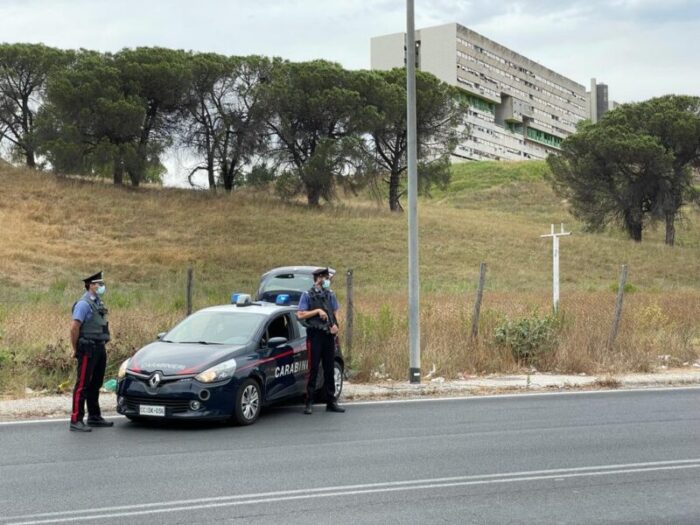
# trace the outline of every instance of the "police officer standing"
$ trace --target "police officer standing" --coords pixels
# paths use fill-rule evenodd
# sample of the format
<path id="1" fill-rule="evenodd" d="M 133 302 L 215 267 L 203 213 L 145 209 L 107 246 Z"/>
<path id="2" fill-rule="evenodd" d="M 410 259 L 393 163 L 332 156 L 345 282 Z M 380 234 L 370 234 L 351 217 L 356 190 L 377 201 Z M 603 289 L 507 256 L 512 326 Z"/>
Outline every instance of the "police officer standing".
<path id="1" fill-rule="evenodd" d="M 339 307 L 337 299 L 330 289 L 330 273 L 328 268 L 320 268 L 312 272 L 314 284 L 310 290 L 302 295 L 299 302 L 297 316 L 307 328 L 307 349 L 310 353 L 310 368 L 307 386 L 307 395 L 304 413 L 308 415 L 312 414 L 313 397 L 317 380 L 319 363 L 322 363 L 324 378 L 324 386 L 327 403 L 327 410 L 333 412 L 345 412 L 345 409 L 339 406 L 335 397 L 334 363 L 335 351 L 335 339 L 339 329 L 336 316 Z"/>
<path id="2" fill-rule="evenodd" d="M 106 365 L 106 354 L 105 345 L 110 339 L 107 315 L 108 311 L 101 299 L 106 289 L 101 271 L 83 280 L 87 292 L 73 305 L 70 332 L 71 342 L 77 362 L 77 378 L 73 393 L 70 431 L 90 432 L 93 427 L 110 427 L 114 424 L 102 418 L 99 405 L 99 390 L 103 382 Z M 87 425 L 83 422 L 86 402 L 88 414 Z"/>

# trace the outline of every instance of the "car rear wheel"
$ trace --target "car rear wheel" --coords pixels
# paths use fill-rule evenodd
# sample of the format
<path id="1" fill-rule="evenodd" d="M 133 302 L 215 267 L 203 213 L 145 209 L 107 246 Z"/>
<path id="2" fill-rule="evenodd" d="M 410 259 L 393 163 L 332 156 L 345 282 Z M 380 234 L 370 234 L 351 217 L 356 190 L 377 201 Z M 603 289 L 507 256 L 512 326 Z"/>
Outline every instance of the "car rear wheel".
<path id="1" fill-rule="evenodd" d="M 344 381 L 344 372 L 342 364 L 338 361 L 335 361 L 333 374 L 334 380 L 334 396 L 337 401 L 342 393 Z M 325 387 L 323 388 L 324 379 L 323 378 L 323 371 L 321 368 L 318 375 L 315 398 L 326 401 Z"/>
<path id="2" fill-rule="evenodd" d="M 255 380 L 249 378 L 243 381 L 238 388 L 235 396 L 235 400 L 233 418 L 234 422 L 243 426 L 252 424 L 258 419 L 261 409 L 262 402 L 260 386 Z"/>
<path id="3" fill-rule="evenodd" d="M 334 394 L 337 401 L 342 393 L 343 385 L 343 367 L 337 360 L 334 364 Z"/>

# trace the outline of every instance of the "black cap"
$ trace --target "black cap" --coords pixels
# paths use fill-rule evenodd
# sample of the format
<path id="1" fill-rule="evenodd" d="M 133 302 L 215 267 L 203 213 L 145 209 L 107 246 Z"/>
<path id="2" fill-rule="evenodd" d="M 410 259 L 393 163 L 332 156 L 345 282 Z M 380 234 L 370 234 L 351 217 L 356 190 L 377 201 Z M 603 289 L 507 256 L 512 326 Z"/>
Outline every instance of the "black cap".
<path id="1" fill-rule="evenodd" d="M 104 272 L 100 271 L 99 272 L 84 279 L 83 278 L 83 282 L 87 285 L 91 284 L 92 283 L 100 283 L 104 281 L 103 278 L 103 273 Z"/>
<path id="2" fill-rule="evenodd" d="M 314 278 L 318 277 L 322 275 L 330 276 L 330 274 L 329 270 L 326 266 L 325 268 L 318 268 L 312 272 L 312 274 Z"/>

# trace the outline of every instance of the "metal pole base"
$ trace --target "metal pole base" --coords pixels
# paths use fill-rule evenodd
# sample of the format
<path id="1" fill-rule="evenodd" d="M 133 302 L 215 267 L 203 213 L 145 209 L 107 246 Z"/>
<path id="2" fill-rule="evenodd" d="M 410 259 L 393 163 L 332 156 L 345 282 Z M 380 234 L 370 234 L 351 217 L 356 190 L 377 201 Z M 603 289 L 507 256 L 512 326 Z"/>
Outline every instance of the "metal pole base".
<path id="1" fill-rule="evenodd" d="M 420 383 L 421 381 L 421 373 L 420 368 L 410 368 L 409 371 L 409 379 L 410 383 Z"/>

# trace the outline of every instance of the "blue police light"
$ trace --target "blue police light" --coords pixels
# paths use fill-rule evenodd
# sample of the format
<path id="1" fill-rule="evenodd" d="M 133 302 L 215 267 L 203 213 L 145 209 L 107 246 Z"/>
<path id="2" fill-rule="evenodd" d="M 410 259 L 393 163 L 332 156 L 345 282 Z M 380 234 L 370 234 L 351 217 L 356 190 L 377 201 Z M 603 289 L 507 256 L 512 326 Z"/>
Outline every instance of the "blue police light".
<path id="1" fill-rule="evenodd" d="M 231 297 L 231 303 L 237 306 L 249 306 L 253 304 L 251 296 L 249 294 L 241 293 L 234 293 Z"/>
<path id="2" fill-rule="evenodd" d="M 278 294 L 276 298 L 275 303 L 278 305 L 286 305 L 290 303 L 290 295 L 288 294 Z"/>

